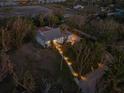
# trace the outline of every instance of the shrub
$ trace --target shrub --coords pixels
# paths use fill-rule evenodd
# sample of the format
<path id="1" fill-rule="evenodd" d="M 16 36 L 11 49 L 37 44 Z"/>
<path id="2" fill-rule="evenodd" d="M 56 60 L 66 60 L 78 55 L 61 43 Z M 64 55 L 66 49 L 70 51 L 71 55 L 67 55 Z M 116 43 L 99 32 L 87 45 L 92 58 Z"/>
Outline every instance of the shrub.
<path id="1" fill-rule="evenodd" d="M 101 62 L 103 63 L 103 60 L 102 60 L 104 57 L 105 52 L 103 46 L 102 48 L 101 44 L 97 43 L 93 43 L 89 41 L 85 40 L 81 40 L 83 41 L 79 42 L 73 46 L 69 47 L 68 50 L 69 48 L 68 52 L 70 52 L 67 54 L 71 54 L 71 57 L 74 61 L 74 66 L 73 64 L 74 69 L 78 71 L 79 72 L 84 75 L 90 72 L 98 67 L 98 63 L 102 63 Z"/>
<path id="2" fill-rule="evenodd" d="M 33 27 L 32 21 L 25 19 L 26 18 L 16 17 L 18 18 L 13 18 L 8 21 L 6 26 L 1 28 L 0 29 L 0 38 L 1 36 L 0 41 L 0 47 L 3 48 L 9 48 L 7 49 L 11 48 L 15 48 L 14 47 L 18 48 L 25 42 L 31 40 L 33 40 L 35 34 L 34 29 L 34 25 Z"/>
<path id="3" fill-rule="evenodd" d="M 100 42 L 107 43 L 107 44 L 114 43 L 121 39 L 123 39 L 124 33 L 124 29 L 123 25 L 113 20 L 111 20 L 105 19 L 107 20 L 96 21 L 96 20 L 91 22 L 91 24 L 85 24 L 83 31 L 84 31 L 97 37 Z"/>

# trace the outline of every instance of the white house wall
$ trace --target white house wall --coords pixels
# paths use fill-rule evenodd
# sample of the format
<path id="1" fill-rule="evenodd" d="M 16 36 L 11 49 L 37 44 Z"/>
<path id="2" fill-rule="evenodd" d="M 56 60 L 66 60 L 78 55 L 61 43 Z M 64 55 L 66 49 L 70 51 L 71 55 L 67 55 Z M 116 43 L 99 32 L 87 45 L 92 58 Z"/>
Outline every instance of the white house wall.
<path id="1" fill-rule="evenodd" d="M 60 44 L 65 43 L 63 42 L 67 39 L 68 42 L 68 37 L 62 37 L 57 39 L 56 39 L 58 43 L 62 43 Z"/>
<path id="2" fill-rule="evenodd" d="M 70 39 L 72 35 L 69 35 L 67 41 L 68 42 L 70 42 Z"/>
<path id="3" fill-rule="evenodd" d="M 45 43 L 45 47 L 50 47 L 51 46 L 51 42 L 50 44 L 51 41 L 46 41 Z"/>
<path id="4" fill-rule="evenodd" d="M 36 41 L 41 45 L 44 47 L 45 47 L 45 43 L 41 38 L 37 37 L 36 37 Z"/>

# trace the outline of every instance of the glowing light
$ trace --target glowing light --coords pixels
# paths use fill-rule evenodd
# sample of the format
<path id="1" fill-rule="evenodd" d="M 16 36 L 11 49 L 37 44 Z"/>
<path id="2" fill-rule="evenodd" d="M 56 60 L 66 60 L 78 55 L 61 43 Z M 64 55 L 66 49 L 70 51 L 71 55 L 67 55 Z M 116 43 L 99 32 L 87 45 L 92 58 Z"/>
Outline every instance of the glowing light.
<path id="1" fill-rule="evenodd" d="M 83 76 L 79 77 L 82 79 L 80 80 L 87 80 L 87 78 Z"/>
<path id="2" fill-rule="evenodd" d="M 57 41 L 58 40 L 53 40 L 53 42 L 55 46 L 55 47 L 61 55 L 62 55 L 68 66 L 71 66 L 72 64 L 72 63 L 69 59 L 69 57 L 64 56 L 62 45 L 58 44 Z M 74 71 L 75 72 L 71 72 L 74 77 L 80 77 L 81 80 L 87 80 L 87 78 L 83 76 L 79 76 L 79 74 Z M 97 64 L 100 66 L 101 68 L 101 64 Z M 72 43 L 73 43 L 73 42 L 72 41 Z"/>
<path id="3" fill-rule="evenodd" d="M 74 72 L 72 73 L 74 77 L 78 77 L 78 73 Z"/>
<path id="4" fill-rule="evenodd" d="M 63 54 L 63 51 L 59 51 L 60 54 Z"/>
<path id="5" fill-rule="evenodd" d="M 67 62 L 69 58 L 64 56 L 64 58 Z"/>
<path id="6" fill-rule="evenodd" d="M 80 39 L 77 35 L 73 34 L 72 34 L 69 39 L 69 43 L 70 41 L 72 45 L 75 44 L 75 43 L 80 41 Z"/>
<path id="7" fill-rule="evenodd" d="M 53 40 L 54 43 L 57 43 L 57 40 Z"/>
<path id="8" fill-rule="evenodd" d="M 68 66 L 69 65 L 72 65 L 72 62 L 67 61 Z"/>
<path id="9" fill-rule="evenodd" d="M 58 48 L 59 51 L 62 51 L 62 49 Z"/>
<path id="10" fill-rule="evenodd" d="M 50 41 L 46 42 L 49 44 L 52 42 Z"/>
<path id="11" fill-rule="evenodd" d="M 60 48 L 62 46 L 58 44 L 57 43 L 57 47 Z"/>

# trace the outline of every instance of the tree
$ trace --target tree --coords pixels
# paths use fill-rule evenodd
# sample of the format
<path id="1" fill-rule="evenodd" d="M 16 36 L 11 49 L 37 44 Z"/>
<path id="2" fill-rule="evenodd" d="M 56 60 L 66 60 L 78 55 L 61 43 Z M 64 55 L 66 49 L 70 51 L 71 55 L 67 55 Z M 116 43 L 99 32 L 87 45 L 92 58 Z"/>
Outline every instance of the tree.
<path id="1" fill-rule="evenodd" d="M 2 50 L 0 54 L 0 60 L 1 58 L 0 67 L 1 67 L 0 70 L 0 81 L 2 81 L 8 74 L 12 75 L 13 73 L 13 67 L 14 67 L 10 60 L 9 55 L 8 56 L 5 52 L 5 50 Z"/>
<path id="2" fill-rule="evenodd" d="M 124 91 L 124 63 L 123 65 L 124 59 L 124 53 L 121 49 L 113 48 L 111 54 L 113 55 L 114 59 L 112 63 L 110 63 L 108 68 L 105 72 L 105 74 L 103 78 L 104 78 L 103 84 L 105 84 L 102 86 L 105 86 L 103 89 L 102 93 L 123 93 Z M 101 89 L 100 87 L 99 90 Z"/>
<path id="3" fill-rule="evenodd" d="M 47 19 L 49 23 L 49 26 L 53 27 L 57 25 L 59 22 L 59 20 L 57 16 L 53 15 L 49 15 L 48 14 Z"/>
<path id="4" fill-rule="evenodd" d="M 79 73 L 80 71 L 80 75 L 84 75 L 90 72 L 98 67 L 98 63 L 101 63 L 103 58 L 104 58 L 105 54 L 104 48 L 100 45 L 102 44 L 97 43 L 93 43 L 87 40 L 84 39 L 80 42 L 79 42 L 73 46 L 72 47 L 75 54 L 75 56 L 74 56 L 76 63 L 75 61 L 75 65 L 74 68 L 78 70 Z"/>
<path id="5" fill-rule="evenodd" d="M 33 40 L 35 35 L 35 31 L 33 31 L 34 29 L 34 24 L 33 26 L 32 21 L 25 18 L 17 17 L 18 18 L 13 18 L 8 21 L 7 21 L 6 25 L 0 28 L 0 49 L 4 49 L 4 50 L 8 51 L 15 48 L 19 48 L 24 42 L 27 42 Z"/>
<path id="6" fill-rule="evenodd" d="M 40 26 L 44 26 L 45 25 L 44 16 L 42 15 L 39 16 Z"/>
<path id="7" fill-rule="evenodd" d="M 73 28 L 76 28 L 81 30 L 85 24 L 86 20 L 86 17 L 85 16 L 77 15 L 76 16 L 72 16 L 66 20 L 66 24 Z"/>
<path id="8" fill-rule="evenodd" d="M 7 28 L 0 28 L 0 46 L 1 50 L 7 51 L 11 49 L 12 48 L 11 44 L 12 40 L 12 37 L 11 37 L 9 32 L 8 32 Z"/>
<path id="9" fill-rule="evenodd" d="M 13 93 L 16 87 L 16 83 L 14 79 L 13 78 L 14 66 L 15 65 L 11 62 L 10 57 L 3 48 L 0 52 L 0 84 L 1 82 L 0 87 L 0 92 L 3 93 Z"/>
<path id="10" fill-rule="evenodd" d="M 15 19 L 8 20 L 10 21 L 8 22 L 6 27 L 9 32 L 6 33 L 9 33 L 12 41 L 13 46 L 17 48 L 18 48 L 25 42 L 23 41 L 27 41 L 27 39 L 31 39 L 32 40 L 35 34 L 34 30 L 33 32 L 34 27 L 32 23 L 33 22 L 25 18 L 18 17 Z"/>

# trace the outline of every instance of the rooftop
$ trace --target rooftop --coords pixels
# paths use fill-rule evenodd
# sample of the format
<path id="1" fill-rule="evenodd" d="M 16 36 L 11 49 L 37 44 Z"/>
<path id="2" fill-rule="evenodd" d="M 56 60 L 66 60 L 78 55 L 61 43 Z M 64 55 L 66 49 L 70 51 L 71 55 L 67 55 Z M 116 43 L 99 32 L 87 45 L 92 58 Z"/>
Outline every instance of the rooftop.
<path id="1" fill-rule="evenodd" d="M 52 29 L 53 28 L 49 27 L 45 26 L 47 27 L 42 27 L 38 28 L 39 33 L 40 32 L 44 32 L 52 30 Z"/>
<path id="2" fill-rule="evenodd" d="M 65 31 L 67 32 L 62 33 L 60 29 L 61 28 L 53 28 L 52 30 L 52 28 L 49 30 L 44 29 L 46 30 L 44 31 L 39 30 L 38 32 L 40 32 L 39 35 L 40 33 L 40 37 L 42 37 L 44 41 L 47 41 L 56 39 L 62 37 L 71 35 L 71 32 Z M 43 29 L 42 28 L 42 30 L 43 30 Z"/>

